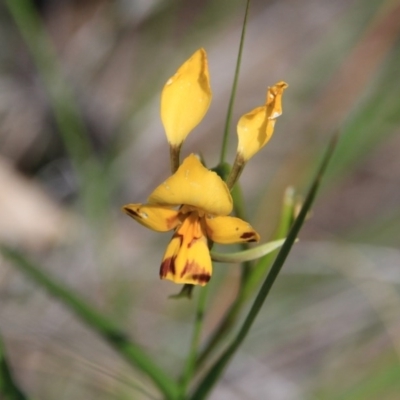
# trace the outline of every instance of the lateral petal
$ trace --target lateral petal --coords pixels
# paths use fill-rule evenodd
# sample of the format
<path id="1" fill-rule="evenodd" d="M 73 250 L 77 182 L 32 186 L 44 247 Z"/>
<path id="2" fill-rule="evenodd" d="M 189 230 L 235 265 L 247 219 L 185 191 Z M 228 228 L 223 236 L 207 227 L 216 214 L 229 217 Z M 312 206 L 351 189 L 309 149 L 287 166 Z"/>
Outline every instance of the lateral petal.
<path id="1" fill-rule="evenodd" d="M 154 190 L 148 199 L 149 203 L 167 206 L 188 205 L 214 215 L 226 215 L 231 212 L 233 205 L 232 198 L 229 190 L 225 183 L 216 173 L 205 168 L 197 157 L 192 153 L 183 162 L 176 172 Z"/>
<path id="2" fill-rule="evenodd" d="M 178 284 L 191 284 L 205 286 L 210 279 L 212 272 L 212 264 L 206 238 L 199 219 L 196 213 L 191 213 L 185 220 L 175 233 L 165 252 L 160 269 L 160 278 L 170 280 Z"/>
<path id="3" fill-rule="evenodd" d="M 179 68 L 175 75 L 168 80 L 164 87 L 161 98 L 161 118 L 165 129 L 168 142 L 172 145 L 176 146 L 181 144 L 189 133 L 196 127 L 203 118 L 209 107 L 212 95 L 210 86 L 208 66 L 206 53 L 204 49 L 199 49 Z"/>
<path id="4" fill-rule="evenodd" d="M 156 205 L 140 204 L 128 204 L 122 207 L 122 210 L 128 215 L 144 226 L 155 231 L 164 232 L 174 229 L 181 221 L 178 210 L 176 210 L 166 207 Z"/>
<path id="5" fill-rule="evenodd" d="M 236 217 L 224 216 L 219 216 L 215 217 L 206 217 L 205 220 L 207 236 L 214 242 L 222 244 L 227 244 L 249 242 L 258 242 L 260 238 L 259 234 L 246 222 Z"/>

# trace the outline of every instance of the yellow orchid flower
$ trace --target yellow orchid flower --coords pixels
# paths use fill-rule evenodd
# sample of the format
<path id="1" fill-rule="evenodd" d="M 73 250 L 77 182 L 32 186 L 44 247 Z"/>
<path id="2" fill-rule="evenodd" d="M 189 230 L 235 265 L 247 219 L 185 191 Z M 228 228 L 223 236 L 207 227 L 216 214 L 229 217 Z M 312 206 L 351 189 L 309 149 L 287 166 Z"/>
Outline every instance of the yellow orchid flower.
<path id="1" fill-rule="evenodd" d="M 224 244 L 259 241 L 259 235 L 247 222 L 235 217 L 228 216 L 232 210 L 233 204 L 229 189 L 223 181 L 216 173 L 205 168 L 195 155 L 191 154 L 185 159 L 176 172 L 154 190 L 148 199 L 148 204 L 129 204 L 123 207 L 124 212 L 146 227 L 156 231 L 163 232 L 175 229 L 174 235 L 165 252 L 160 269 L 160 279 L 167 279 L 179 284 L 205 285 L 211 277 L 212 271 L 212 263 L 207 240 Z"/>
<path id="2" fill-rule="evenodd" d="M 282 113 L 282 99 L 283 91 L 288 87 L 287 83 L 280 81 L 273 86 L 268 88 L 265 105 L 257 108 L 246 114 L 241 117 L 237 125 L 238 141 L 237 156 L 244 162 L 246 162 L 263 147 L 270 139 L 273 133 L 276 120 Z"/>
<path id="3" fill-rule="evenodd" d="M 177 71 L 166 83 L 163 89 L 161 97 L 161 117 L 169 144 L 174 147 L 179 147 L 188 135 L 200 122 L 208 110 L 212 97 L 206 51 L 202 48 L 194 53 Z"/>

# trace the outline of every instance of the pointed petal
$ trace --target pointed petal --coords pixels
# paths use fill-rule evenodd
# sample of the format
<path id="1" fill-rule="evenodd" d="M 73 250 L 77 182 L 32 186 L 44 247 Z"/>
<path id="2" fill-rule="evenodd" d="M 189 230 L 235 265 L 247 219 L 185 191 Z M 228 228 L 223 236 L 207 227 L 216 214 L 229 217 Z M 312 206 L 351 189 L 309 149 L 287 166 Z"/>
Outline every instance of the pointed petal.
<path id="1" fill-rule="evenodd" d="M 126 214 L 130 216 L 138 222 L 146 227 L 155 231 L 161 232 L 165 232 L 174 229 L 180 222 L 179 211 L 170 208 L 152 205 L 134 204 L 129 204 L 122 207 L 122 209 Z"/>
<path id="2" fill-rule="evenodd" d="M 268 88 L 266 98 L 267 114 L 269 119 L 275 119 L 282 114 L 282 98 L 283 92 L 288 86 L 287 82 L 281 81 L 272 86 Z"/>
<path id="3" fill-rule="evenodd" d="M 175 75 L 168 80 L 162 92 L 161 101 L 161 117 L 166 133 L 168 141 L 172 146 L 178 146 L 184 141 L 186 137 L 199 123 L 203 118 L 209 107 L 212 95 L 210 86 L 208 66 L 206 53 L 204 49 L 199 49 L 179 68 Z"/>
<path id="4" fill-rule="evenodd" d="M 170 280 L 178 284 L 191 284 L 204 286 L 210 279 L 212 272 L 212 264 L 206 237 L 196 212 L 188 215 L 180 227 L 175 233 L 165 252 L 160 269 L 160 278 Z"/>
<path id="5" fill-rule="evenodd" d="M 276 120 L 282 113 L 282 96 L 283 92 L 288 86 L 285 82 L 281 81 L 269 88 L 267 94 L 265 106 L 259 107 L 244 115 L 240 119 L 237 126 L 238 140 L 238 146 L 237 153 L 240 154 L 244 161 L 247 161 L 263 147 L 270 139 L 273 133 Z"/>
<path id="6" fill-rule="evenodd" d="M 260 238 L 259 234 L 246 222 L 236 217 L 224 216 L 212 217 L 214 218 L 206 217 L 205 219 L 207 236 L 213 241 L 217 243 L 224 244 L 251 242 L 258 242 Z"/>
<path id="7" fill-rule="evenodd" d="M 214 215 L 226 215 L 230 213 L 232 209 L 232 199 L 228 187 L 216 173 L 205 168 L 194 154 L 190 154 L 183 162 L 175 174 L 170 177 L 162 184 L 155 189 L 148 199 L 149 203 L 168 206 L 174 206 L 183 204 L 188 205 Z"/>

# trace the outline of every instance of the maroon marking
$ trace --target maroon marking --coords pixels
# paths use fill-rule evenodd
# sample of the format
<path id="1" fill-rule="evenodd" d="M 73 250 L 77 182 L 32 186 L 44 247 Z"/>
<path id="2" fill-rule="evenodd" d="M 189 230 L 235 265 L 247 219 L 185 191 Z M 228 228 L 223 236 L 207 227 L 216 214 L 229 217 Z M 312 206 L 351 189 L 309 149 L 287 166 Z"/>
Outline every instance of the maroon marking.
<path id="1" fill-rule="evenodd" d="M 205 273 L 200 273 L 202 274 L 194 274 L 192 275 L 192 279 L 201 283 L 206 283 L 210 280 L 211 276 L 209 274 Z"/>
<path id="2" fill-rule="evenodd" d="M 201 238 L 199 237 L 193 237 L 193 239 L 188 243 L 187 248 L 189 248 L 194 244 Z"/>
<path id="3" fill-rule="evenodd" d="M 167 218 L 166 223 L 167 221 L 167 227 L 169 228 L 173 226 L 175 222 L 176 217 L 169 217 L 171 218 Z"/>
<path id="4" fill-rule="evenodd" d="M 200 267 L 196 262 L 192 261 L 193 262 L 186 262 L 185 266 L 182 272 L 181 273 L 180 277 L 182 278 L 184 275 L 190 271 L 197 271 L 201 268 Z"/>
<path id="5" fill-rule="evenodd" d="M 175 268 L 175 264 L 176 256 L 170 258 L 169 258 L 168 258 L 164 260 L 161 264 L 160 269 L 160 278 L 163 278 L 167 276 L 168 272 L 171 272 L 174 276 L 176 272 Z"/>
<path id="6" fill-rule="evenodd" d="M 192 279 L 201 283 L 207 283 L 210 279 L 211 277 L 209 273 L 204 272 L 200 272 L 200 271 L 204 271 L 204 268 L 200 268 L 202 267 L 197 263 L 193 261 L 191 262 L 187 262 L 180 276 L 183 279 L 184 275 L 191 271 L 194 272 L 190 277 Z"/>
<path id="7" fill-rule="evenodd" d="M 129 208 L 124 208 L 124 211 L 128 214 L 133 217 L 141 218 L 140 215 L 141 214 L 139 214 L 135 211 Z"/>
<path id="8" fill-rule="evenodd" d="M 172 238 L 172 239 L 177 238 L 179 238 L 180 242 L 180 247 L 182 246 L 184 239 L 184 235 L 181 234 L 176 231 L 175 232 Z"/>
<path id="9" fill-rule="evenodd" d="M 183 277 L 187 272 L 189 270 L 193 263 L 190 263 L 186 262 L 185 266 L 180 275 L 181 278 L 183 278 Z"/>
<path id="10" fill-rule="evenodd" d="M 241 239 L 245 239 L 248 242 L 256 242 L 256 236 L 254 232 L 244 232 L 240 237 Z"/>
<path id="11" fill-rule="evenodd" d="M 171 274 L 175 276 L 176 272 L 175 263 L 177 255 L 177 254 L 176 254 L 171 257 L 166 259 L 161 263 L 160 270 L 160 276 L 161 278 L 166 277 L 167 273 L 171 271 Z M 179 238 L 180 242 L 179 247 L 181 247 L 183 242 L 183 235 L 182 235 L 175 231 L 174 236 L 173 234 L 172 240 L 175 238 Z M 178 252 L 177 252 L 178 254 L 179 250 L 178 248 Z"/>

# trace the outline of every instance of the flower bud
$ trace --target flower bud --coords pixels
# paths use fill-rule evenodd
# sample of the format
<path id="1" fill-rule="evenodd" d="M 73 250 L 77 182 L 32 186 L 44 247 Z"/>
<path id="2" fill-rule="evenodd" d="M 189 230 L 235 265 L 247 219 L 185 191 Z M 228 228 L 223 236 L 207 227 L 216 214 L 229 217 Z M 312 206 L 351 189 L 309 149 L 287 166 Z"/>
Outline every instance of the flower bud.
<path id="1" fill-rule="evenodd" d="M 237 125 L 238 141 L 237 156 L 245 162 L 246 162 L 262 148 L 270 139 L 273 133 L 276 120 L 282 113 L 282 96 L 283 92 L 288 86 L 285 82 L 281 81 L 268 89 L 266 98 L 266 102 L 264 106 L 258 107 L 241 117 Z"/>
<path id="2" fill-rule="evenodd" d="M 208 110 L 212 97 L 210 85 L 207 58 L 205 50 L 201 48 L 194 53 L 178 70 L 167 82 L 163 89 L 161 97 L 161 117 L 169 144 L 175 147 L 180 146 L 187 136 L 200 122 Z"/>

